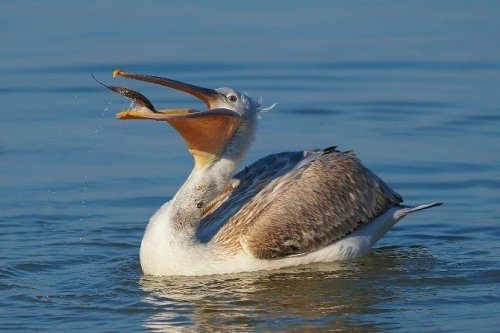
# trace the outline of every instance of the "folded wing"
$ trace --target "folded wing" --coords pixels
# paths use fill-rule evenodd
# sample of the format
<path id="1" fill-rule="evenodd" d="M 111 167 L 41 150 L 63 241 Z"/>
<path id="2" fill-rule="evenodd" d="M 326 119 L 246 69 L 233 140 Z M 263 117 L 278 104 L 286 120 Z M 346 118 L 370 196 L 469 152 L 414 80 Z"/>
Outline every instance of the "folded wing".
<path id="1" fill-rule="evenodd" d="M 352 153 L 339 151 L 334 148 L 329 148 L 324 150 L 272 155 L 256 162 L 237 176 L 233 189 L 228 191 L 218 204 L 211 207 L 204 219 L 205 226 L 218 226 L 212 230 L 213 237 L 209 240 L 214 246 L 235 251 L 242 249 L 258 259 L 276 259 L 288 256 L 313 252 L 326 246 L 352 232 L 402 201 L 401 197 L 365 167 L 361 163 Z"/>

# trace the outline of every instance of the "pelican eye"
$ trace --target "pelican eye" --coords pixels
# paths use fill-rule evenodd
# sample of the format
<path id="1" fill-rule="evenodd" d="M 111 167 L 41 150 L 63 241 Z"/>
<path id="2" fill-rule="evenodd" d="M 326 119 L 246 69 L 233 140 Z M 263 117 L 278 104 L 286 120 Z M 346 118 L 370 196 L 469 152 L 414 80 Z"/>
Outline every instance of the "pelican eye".
<path id="1" fill-rule="evenodd" d="M 227 97 L 230 102 L 236 102 L 238 100 L 236 96 L 234 95 L 228 95 L 228 97 Z"/>

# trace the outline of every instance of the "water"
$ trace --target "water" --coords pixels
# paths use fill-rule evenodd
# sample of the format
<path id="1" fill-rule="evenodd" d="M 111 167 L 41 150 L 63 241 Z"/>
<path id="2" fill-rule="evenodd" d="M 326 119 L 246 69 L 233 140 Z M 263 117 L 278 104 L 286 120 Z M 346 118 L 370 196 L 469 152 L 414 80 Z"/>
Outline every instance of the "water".
<path id="1" fill-rule="evenodd" d="M 3 107 L 0 128 L 0 331 L 69 331 L 210 330 L 267 331 L 296 330 L 399 331 L 496 331 L 500 322 L 499 264 L 500 178 L 500 40 L 500 7 L 497 2 L 314 2 L 220 2 L 216 4 L 173 2 L 3 2 L 0 14 L 0 95 Z M 196 278 L 154 278 L 142 275 L 138 261 L 139 244 L 147 221 L 154 211 L 174 194 L 188 174 L 192 162 L 179 137 L 166 125 L 150 122 L 119 122 L 113 114 L 129 105 L 125 100 L 108 92 L 90 78 L 90 73 L 109 84 L 113 68 L 167 76 L 209 87 L 230 86 L 264 98 L 264 105 L 278 104 L 274 111 L 262 115 L 258 136 L 246 163 L 273 152 L 339 145 L 343 149 L 354 149 L 363 162 L 403 195 L 407 203 L 445 202 L 444 206 L 409 217 L 388 233 L 371 255 L 352 263 L 331 263 L 276 271 Z M 201 106 L 188 96 L 141 83 L 117 81 L 148 95 L 155 105 L 163 107 Z"/>

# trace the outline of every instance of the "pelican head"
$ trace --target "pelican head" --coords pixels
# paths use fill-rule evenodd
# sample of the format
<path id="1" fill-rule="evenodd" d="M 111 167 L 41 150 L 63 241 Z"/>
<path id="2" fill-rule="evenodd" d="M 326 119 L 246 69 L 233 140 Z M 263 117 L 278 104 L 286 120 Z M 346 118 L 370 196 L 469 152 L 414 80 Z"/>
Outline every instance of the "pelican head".
<path id="1" fill-rule="evenodd" d="M 246 151 L 253 137 L 259 104 L 254 101 L 244 93 L 228 88 L 209 89 L 165 78 L 148 75 L 128 73 L 116 69 L 113 73 L 113 77 L 120 76 L 126 78 L 157 84 L 185 92 L 196 97 L 205 103 L 207 110 L 202 111 L 194 109 L 183 108 L 156 110 L 151 102 L 143 95 L 135 91 L 126 88 L 104 85 L 110 89 L 136 101 L 137 107 L 131 110 L 118 112 L 117 119 L 148 119 L 168 122 L 183 137 L 189 151 L 194 156 L 196 168 L 204 168 L 223 158 L 233 160 L 238 164 Z"/>

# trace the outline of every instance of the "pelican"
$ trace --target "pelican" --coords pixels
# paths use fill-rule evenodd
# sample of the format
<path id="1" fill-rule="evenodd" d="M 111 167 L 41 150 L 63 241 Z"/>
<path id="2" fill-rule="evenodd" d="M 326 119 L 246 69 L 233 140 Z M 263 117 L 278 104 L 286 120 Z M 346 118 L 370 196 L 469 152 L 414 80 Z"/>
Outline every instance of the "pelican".
<path id="1" fill-rule="evenodd" d="M 106 87 L 135 101 L 135 108 L 117 113 L 117 119 L 147 119 L 167 122 L 181 135 L 194 159 L 194 167 L 188 178 L 172 199 L 161 207 L 149 220 L 140 248 L 140 262 L 143 272 L 148 275 L 203 275 L 274 269 L 317 262 L 351 260 L 367 254 L 376 242 L 397 222 L 410 213 L 441 205 L 439 202 L 417 206 L 402 205 L 402 197 L 364 166 L 352 152 L 339 150 L 335 147 L 293 152 L 284 152 L 267 156 L 236 173 L 254 137 L 260 105 L 246 94 L 229 88 L 209 89 L 157 76 L 129 73 L 116 69 L 112 75 L 161 85 L 188 93 L 204 102 L 208 110 L 200 111 L 192 108 L 157 110 L 145 96 L 133 90 L 115 86 Z"/>

